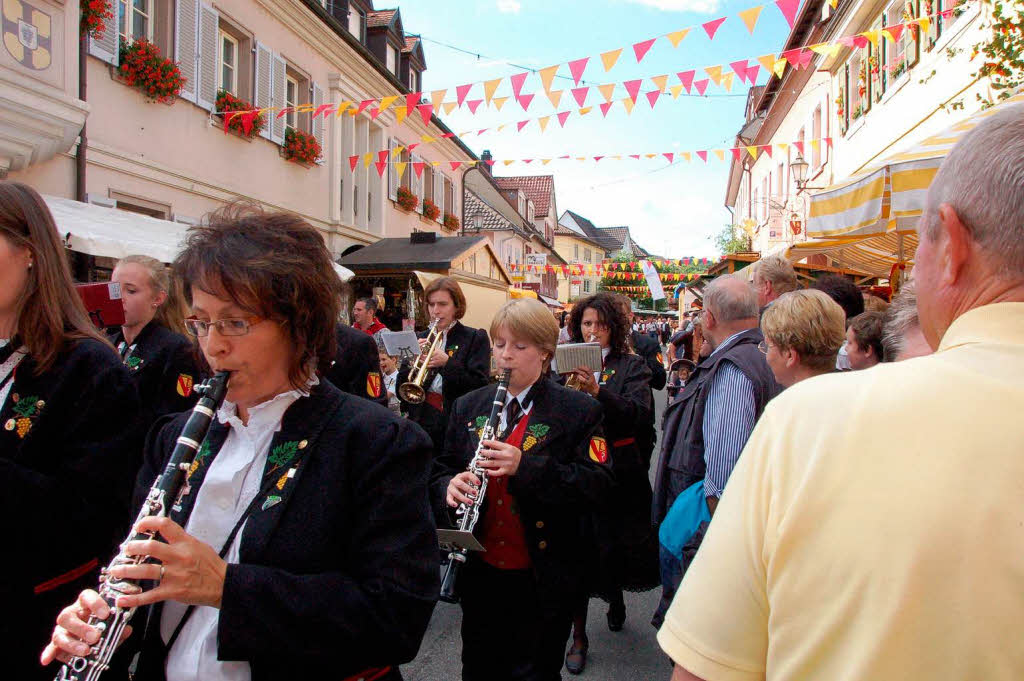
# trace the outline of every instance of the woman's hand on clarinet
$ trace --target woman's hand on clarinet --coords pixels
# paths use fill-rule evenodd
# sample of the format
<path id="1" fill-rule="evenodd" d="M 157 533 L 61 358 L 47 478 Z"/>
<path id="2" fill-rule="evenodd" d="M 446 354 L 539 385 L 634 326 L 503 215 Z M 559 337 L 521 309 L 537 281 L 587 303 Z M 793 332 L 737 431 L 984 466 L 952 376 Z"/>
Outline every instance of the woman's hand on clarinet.
<path id="1" fill-rule="evenodd" d="M 484 440 L 483 444 L 485 448 L 481 452 L 481 460 L 478 465 L 487 471 L 490 477 L 512 476 L 517 472 L 522 456 L 522 450 L 512 445 L 494 440 Z"/>
<path id="2" fill-rule="evenodd" d="M 124 549 L 129 556 L 147 556 L 159 562 L 134 565 L 123 564 L 111 568 L 110 573 L 115 578 L 157 581 L 156 587 L 135 595 L 119 596 L 117 605 L 124 608 L 139 607 L 165 600 L 172 600 L 191 605 L 220 607 L 223 591 L 227 564 L 212 547 L 187 534 L 181 526 L 166 517 L 148 517 L 141 520 L 134 528 L 136 532 L 159 533 L 166 543 L 154 539 L 129 542 Z"/>
<path id="3" fill-rule="evenodd" d="M 577 384 L 580 390 L 596 398 L 599 391 L 599 387 L 595 379 L 592 371 L 586 367 L 577 367 L 573 372 L 577 379 Z"/>
<path id="4" fill-rule="evenodd" d="M 472 505 L 475 501 L 475 497 L 479 488 L 480 480 L 477 476 L 470 472 L 466 471 L 458 474 L 451 479 L 447 487 L 446 502 L 450 507 L 454 508 L 461 504 Z"/>
<path id="5" fill-rule="evenodd" d="M 40 660 L 44 666 L 56 661 L 68 663 L 72 657 L 84 657 L 89 654 L 91 646 L 99 642 L 101 634 L 99 629 L 86 623 L 93 614 L 100 620 L 105 620 L 110 614 L 110 608 L 98 593 L 92 590 L 84 590 L 75 603 L 61 611 L 49 643 L 43 651 Z M 118 645 L 130 635 L 133 628 L 126 625 Z"/>

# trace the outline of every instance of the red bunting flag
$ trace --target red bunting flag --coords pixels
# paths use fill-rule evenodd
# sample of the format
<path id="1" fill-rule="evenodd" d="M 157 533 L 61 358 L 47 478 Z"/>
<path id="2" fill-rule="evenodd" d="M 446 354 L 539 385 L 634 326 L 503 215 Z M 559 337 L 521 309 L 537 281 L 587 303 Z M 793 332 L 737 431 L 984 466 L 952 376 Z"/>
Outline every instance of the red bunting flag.
<path id="1" fill-rule="evenodd" d="M 313 114 L 312 119 L 315 119 L 322 115 L 326 115 L 327 110 L 333 110 L 336 108 L 336 104 L 330 103 L 328 104 L 323 104 L 317 108 Z"/>
<path id="2" fill-rule="evenodd" d="M 386 169 L 388 164 L 387 161 L 376 161 L 375 166 L 379 176 L 382 177 L 384 172 Z"/>
<path id="3" fill-rule="evenodd" d="M 640 156 L 639 154 L 630 154 L 629 156 L 632 158 L 639 160 Z"/>
<path id="4" fill-rule="evenodd" d="M 420 112 L 424 125 L 429 126 L 431 119 L 433 111 L 433 105 L 429 104 L 422 104 L 416 107 L 419 112 Z"/>
<path id="5" fill-rule="evenodd" d="M 370 105 L 376 102 L 374 98 L 361 101 L 357 110 L 356 115 L 360 114 Z"/>
<path id="6" fill-rule="evenodd" d="M 471 100 L 467 102 L 467 105 L 470 110 L 472 114 L 475 114 L 478 108 L 483 101 L 484 100 Z"/>
<path id="7" fill-rule="evenodd" d="M 374 107 L 374 108 L 370 110 L 370 114 L 371 120 L 376 120 L 376 119 L 382 112 L 380 108 L 378 107 Z"/>
<path id="8" fill-rule="evenodd" d="M 530 104 L 534 98 L 534 94 L 530 94 L 526 95 L 522 95 L 517 98 L 517 100 L 522 107 L 524 111 L 528 110 Z"/>
<path id="9" fill-rule="evenodd" d="M 689 71 L 677 73 L 677 77 L 679 78 L 682 85 L 689 95 L 694 80 L 695 74 L 694 69 Z"/>
<path id="10" fill-rule="evenodd" d="M 701 150 L 696 152 L 697 155 L 706 163 L 707 163 L 707 151 L 705 150 Z"/>
<path id="11" fill-rule="evenodd" d="M 589 56 L 584 58 L 569 62 L 569 68 L 575 84 L 578 86 L 582 78 L 584 71 L 589 60 Z"/>
<path id="12" fill-rule="evenodd" d="M 670 152 L 666 152 L 668 153 L 663 153 L 663 156 L 667 159 L 669 163 L 672 163 L 674 158 L 674 153 Z"/>
<path id="13" fill-rule="evenodd" d="M 517 123 L 517 131 L 521 131 L 530 121 L 528 120 L 524 120 Z"/>
<path id="14" fill-rule="evenodd" d="M 422 97 L 422 92 L 409 93 L 411 94 L 406 95 L 406 107 L 407 113 L 411 113 L 415 107 L 419 105 Z"/>
<path id="15" fill-rule="evenodd" d="M 866 48 L 869 42 L 868 38 L 863 35 L 857 35 L 853 37 L 853 41 L 856 48 L 862 49 Z"/>
<path id="16" fill-rule="evenodd" d="M 604 158 L 603 154 L 602 156 L 594 156 L 593 158 L 595 162 L 599 162 L 600 160 Z"/>
<path id="17" fill-rule="evenodd" d="M 759 73 L 761 67 L 760 64 L 754 64 L 748 66 L 746 73 L 749 82 L 752 86 L 757 84 L 756 83 Z"/>
<path id="18" fill-rule="evenodd" d="M 564 124 L 571 112 L 567 111 L 557 113 L 557 117 L 561 127 L 564 127 Z M 569 158 L 567 156 L 559 158 Z"/>
<path id="19" fill-rule="evenodd" d="M 589 87 L 583 87 L 581 88 L 575 88 L 571 90 L 572 93 L 579 107 L 585 106 L 585 102 L 589 91 Z"/>
<path id="20" fill-rule="evenodd" d="M 794 26 L 796 15 L 800 5 L 800 0 L 776 0 L 775 3 L 785 18 L 791 30 Z"/>
<path id="21" fill-rule="evenodd" d="M 608 102 L 600 104 L 600 108 L 604 117 L 606 117 L 607 113 L 614 104 L 614 102 Z"/>
<path id="22" fill-rule="evenodd" d="M 646 93 L 646 96 L 649 102 L 652 109 L 654 108 L 661 94 L 659 90 L 654 90 Z"/>
<path id="23" fill-rule="evenodd" d="M 523 159 L 523 161 L 524 163 L 529 164 L 531 163 L 533 159 L 532 158 L 530 159 Z"/>
<path id="24" fill-rule="evenodd" d="M 454 171 L 458 169 L 462 162 L 458 161 L 450 161 L 449 164 L 452 171 Z"/>
<path id="25" fill-rule="evenodd" d="M 378 151 L 377 156 L 377 162 L 381 162 L 386 163 L 390 152 L 386 149 L 384 150 Z"/>
<path id="26" fill-rule="evenodd" d="M 726 19 L 726 17 L 723 17 L 707 22 L 702 25 L 710 40 L 713 40 L 718 29 Z"/>
<path id="27" fill-rule="evenodd" d="M 630 97 L 634 103 L 636 102 L 642 82 L 642 80 L 639 79 L 635 80 L 631 80 L 623 83 Z"/>
<path id="28" fill-rule="evenodd" d="M 890 34 L 894 42 L 899 42 L 905 27 L 905 24 L 895 24 L 884 29 Z"/>
<path id="29" fill-rule="evenodd" d="M 738 148 L 733 148 L 729 151 L 731 151 L 732 155 L 734 161 L 738 161 L 740 160 L 740 156 L 741 150 Z"/>
<path id="30" fill-rule="evenodd" d="M 731 62 L 730 66 L 739 78 L 741 82 L 745 81 L 748 73 L 748 60 L 746 59 L 740 61 Z"/>
<path id="31" fill-rule="evenodd" d="M 701 79 L 703 80 L 693 82 L 699 94 L 703 96 L 708 88 L 709 83 L 709 79 Z"/>
<path id="32" fill-rule="evenodd" d="M 350 171 L 354 172 L 356 166 L 359 160 L 359 155 L 353 155 L 349 157 Z"/>
<path id="33" fill-rule="evenodd" d="M 772 145 L 762 145 L 760 148 L 762 152 L 762 153 L 766 154 L 770 159 L 772 156 Z"/>
<path id="34" fill-rule="evenodd" d="M 824 138 L 824 142 L 825 141 L 828 148 L 832 148 L 832 139 L 831 137 L 828 137 Z"/>
<path id="35" fill-rule="evenodd" d="M 285 116 L 290 113 L 295 109 L 292 107 L 282 108 L 277 114 L 275 118 L 279 119 Z M 227 124 L 227 119 L 226 122 Z"/>
<path id="36" fill-rule="evenodd" d="M 797 148 L 797 149 L 801 156 L 805 153 L 804 146 L 804 142 L 802 141 L 795 141 L 797 142 L 793 142 L 793 146 Z"/>
<path id="37" fill-rule="evenodd" d="M 413 162 L 413 169 L 417 177 L 417 178 L 421 177 L 425 166 L 425 162 Z"/>
<path id="38" fill-rule="evenodd" d="M 656 39 L 654 38 L 648 40 L 636 43 L 633 47 L 637 62 L 639 63 L 647 53 L 653 45 Z"/>
<path id="39" fill-rule="evenodd" d="M 528 75 L 528 71 L 513 75 L 510 79 L 515 97 L 517 100 L 520 96 L 520 95 L 524 82 Z"/>
<path id="40" fill-rule="evenodd" d="M 470 84 L 466 84 L 457 86 L 456 90 L 457 98 L 457 103 L 459 107 L 461 107 L 472 86 L 471 82 Z"/>

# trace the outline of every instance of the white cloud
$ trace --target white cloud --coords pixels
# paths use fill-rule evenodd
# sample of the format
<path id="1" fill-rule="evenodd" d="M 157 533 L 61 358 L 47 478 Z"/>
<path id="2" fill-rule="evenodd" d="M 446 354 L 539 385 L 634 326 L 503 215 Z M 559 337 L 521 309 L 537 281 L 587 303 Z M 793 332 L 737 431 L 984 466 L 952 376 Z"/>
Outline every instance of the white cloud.
<path id="1" fill-rule="evenodd" d="M 629 2 L 654 8 L 663 11 L 682 12 L 686 11 L 700 13 L 709 14 L 717 11 L 720 5 L 720 0 L 626 0 Z M 499 0 L 499 5 L 503 2 L 515 2 L 515 0 Z"/>
<path id="2" fill-rule="evenodd" d="M 517 0 L 497 0 L 496 6 L 499 12 L 504 13 L 518 14 L 521 9 L 521 3 Z"/>

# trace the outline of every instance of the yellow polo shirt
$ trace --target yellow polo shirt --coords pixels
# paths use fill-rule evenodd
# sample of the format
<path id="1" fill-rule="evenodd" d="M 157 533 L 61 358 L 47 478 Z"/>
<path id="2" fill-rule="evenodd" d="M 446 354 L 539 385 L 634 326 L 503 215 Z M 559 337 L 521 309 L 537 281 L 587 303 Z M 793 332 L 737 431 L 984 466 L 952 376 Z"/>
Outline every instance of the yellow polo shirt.
<path id="1" fill-rule="evenodd" d="M 801 382 L 772 401 L 759 421 L 726 488 L 702 548 L 683 581 L 657 637 L 662 647 L 680 665 L 705 680 L 833 681 L 946 680 L 1021 681 L 1024 677 L 1024 303 L 999 303 L 975 309 L 957 319 L 944 336 L 937 354 L 858 372 L 828 375 Z"/>

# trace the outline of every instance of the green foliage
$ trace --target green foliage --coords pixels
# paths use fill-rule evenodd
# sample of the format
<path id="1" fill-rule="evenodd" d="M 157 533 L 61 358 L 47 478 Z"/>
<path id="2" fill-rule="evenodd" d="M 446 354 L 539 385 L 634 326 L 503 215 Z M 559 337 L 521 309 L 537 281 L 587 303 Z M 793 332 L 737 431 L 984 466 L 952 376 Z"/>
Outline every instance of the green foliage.
<path id="1" fill-rule="evenodd" d="M 983 108 L 988 108 L 1011 96 L 1024 85 L 1024 14 L 1019 3 L 1013 2 L 1006 3 L 1001 0 L 980 0 L 982 5 L 992 7 L 991 33 L 982 41 L 974 45 L 971 60 L 980 55 L 985 60 L 976 73 L 977 77 L 987 77 L 991 88 L 995 94 L 991 97 L 978 95 L 978 100 L 982 102 Z"/>
<path id="2" fill-rule="evenodd" d="M 714 246 L 724 255 L 740 252 L 750 251 L 752 247 L 751 238 L 741 226 L 733 224 L 734 225 L 725 225 L 723 229 L 714 237 Z"/>

